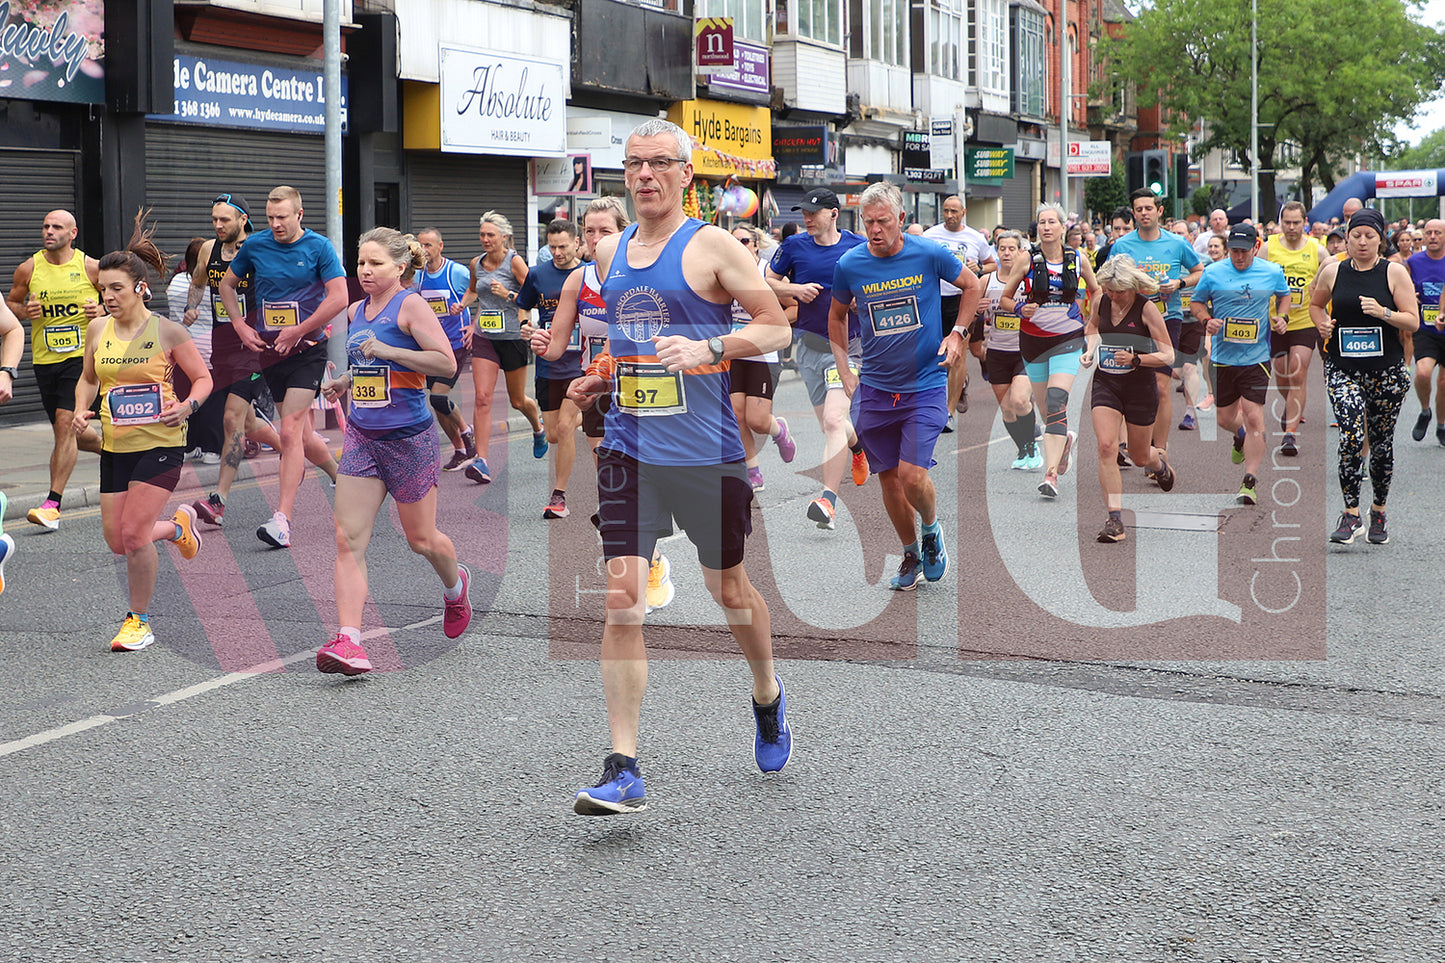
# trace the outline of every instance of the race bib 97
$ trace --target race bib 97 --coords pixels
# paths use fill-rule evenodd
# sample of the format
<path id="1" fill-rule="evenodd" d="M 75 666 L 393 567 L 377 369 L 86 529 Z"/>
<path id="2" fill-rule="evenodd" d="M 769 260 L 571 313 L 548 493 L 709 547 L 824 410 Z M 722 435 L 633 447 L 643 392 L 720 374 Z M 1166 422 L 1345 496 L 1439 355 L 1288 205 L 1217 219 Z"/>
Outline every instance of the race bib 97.
<path id="1" fill-rule="evenodd" d="M 680 413 L 687 411 L 681 372 L 669 373 L 661 362 L 618 362 L 616 366 L 617 386 L 614 400 L 619 408 L 633 415 L 662 415 Z"/>

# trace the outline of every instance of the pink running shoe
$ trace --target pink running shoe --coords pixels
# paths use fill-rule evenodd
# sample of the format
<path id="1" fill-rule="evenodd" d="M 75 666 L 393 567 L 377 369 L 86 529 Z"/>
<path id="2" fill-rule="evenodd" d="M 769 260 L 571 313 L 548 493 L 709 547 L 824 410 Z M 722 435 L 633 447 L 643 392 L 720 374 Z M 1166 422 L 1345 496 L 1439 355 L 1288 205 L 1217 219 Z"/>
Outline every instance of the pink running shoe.
<path id="1" fill-rule="evenodd" d="M 462 635 L 469 625 L 472 617 L 472 608 L 469 598 L 469 586 L 470 578 L 469 571 L 464 565 L 458 564 L 461 580 L 461 595 L 455 600 L 444 599 L 444 631 L 447 638 L 454 639 Z"/>
<path id="2" fill-rule="evenodd" d="M 339 633 L 334 639 L 319 649 L 316 656 L 316 664 L 318 671 L 325 673 L 339 673 L 349 676 L 356 675 L 371 671 L 372 666 L 363 647 L 357 643 L 351 641 L 348 636 Z"/>

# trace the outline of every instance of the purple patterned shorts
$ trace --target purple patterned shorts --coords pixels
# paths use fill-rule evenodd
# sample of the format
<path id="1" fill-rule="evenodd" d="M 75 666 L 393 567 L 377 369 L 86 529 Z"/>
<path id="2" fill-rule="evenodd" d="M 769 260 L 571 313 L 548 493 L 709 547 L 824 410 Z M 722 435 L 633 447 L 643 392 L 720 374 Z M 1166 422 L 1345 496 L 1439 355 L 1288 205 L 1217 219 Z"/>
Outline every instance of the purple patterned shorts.
<path id="1" fill-rule="evenodd" d="M 388 493 L 399 503 L 410 504 L 422 500 L 440 481 L 440 449 L 435 429 L 430 425 L 418 434 L 395 440 L 377 440 L 360 433 L 349 421 L 345 434 L 343 453 L 338 472 L 346 476 L 382 479 Z"/>

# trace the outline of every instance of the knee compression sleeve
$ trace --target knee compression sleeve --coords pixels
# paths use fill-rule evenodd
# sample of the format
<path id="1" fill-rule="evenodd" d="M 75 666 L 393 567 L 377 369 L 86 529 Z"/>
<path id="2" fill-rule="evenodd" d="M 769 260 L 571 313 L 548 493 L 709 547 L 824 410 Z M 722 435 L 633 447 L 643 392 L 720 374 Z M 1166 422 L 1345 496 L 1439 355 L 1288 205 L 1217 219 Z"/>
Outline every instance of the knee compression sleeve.
<path id="1" fill-rule="evenodd" d="M 1067 411 L 1069 396 L 1069 392 L 1061 388 L 1049 386 L 1046 393 L 1046 401 L 1045 432 L 1060 435 L 1067 435 Z"/>
<path id="2" fill-rule="evenodd" d="M 440 417 L 446 417 L 455 411 L 455 405 L 447 395 L 431 394 L 429 400 L 430 405 Z"/>

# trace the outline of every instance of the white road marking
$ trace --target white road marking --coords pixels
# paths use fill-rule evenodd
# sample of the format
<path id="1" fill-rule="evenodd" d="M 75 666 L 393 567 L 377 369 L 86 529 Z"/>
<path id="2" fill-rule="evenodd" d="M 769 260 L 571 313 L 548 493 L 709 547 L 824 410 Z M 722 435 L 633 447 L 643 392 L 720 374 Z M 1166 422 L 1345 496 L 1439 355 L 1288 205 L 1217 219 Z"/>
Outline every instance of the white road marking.
<path id="1" fill-rule="evenodd" d="M 0 757 L 19 752 L 102 726 L 162 706 L 172 705 L 236 683 L 274 672 L 290 664 L 314 658 L 314 650 L 305 650 L 282 659 L 275 659 L 207 680 L 185 688 L 168 692 L 132 705 L 141 705 L 140 709 L 120 715 L 101 714 L 5 743 L 0 743 Z M 398 628 L 380 628 L 361 634 L 362 642 L 384 634 L 415 630 L 441 622 L 443 617 L 439 615 Z"/>

